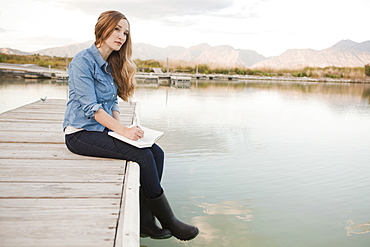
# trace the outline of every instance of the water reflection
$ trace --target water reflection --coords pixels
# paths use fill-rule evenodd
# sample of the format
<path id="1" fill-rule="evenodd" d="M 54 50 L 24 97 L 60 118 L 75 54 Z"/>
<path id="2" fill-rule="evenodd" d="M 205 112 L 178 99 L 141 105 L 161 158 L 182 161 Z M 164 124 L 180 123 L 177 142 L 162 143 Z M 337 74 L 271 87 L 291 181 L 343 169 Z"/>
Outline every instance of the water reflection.
<path id="1" fill-rule="evenodd" d="M 306 82 L 279 81 L 277 80 L 272 81 L 260 80 L 248 80 L 250 81 L 224 82 L 220 82 L 198 81 L 193 87 L 202 89 L 219 88 L 225 90 L 225 88 L 238 90 L 246 88 L 252 88 L 260 90 L 284 91 L 308 94 L 310 93 L 315 94 L 317 93 L 326 95 L 339 94 L 343 95 L 347 94 L 352 96 L 357 95 L 361 96 L 365 99 L 370 99 L 370 84 L 361 84 L 339 83 L 328 83 Z"/>
<path id="2" fill-rule="evenodd" d="M 198 226 L 201 230 L 201 234 L 195 239 L 193 243 L 186 244 L 189 246 L 244 246 L 248 247 L 254 245 L 251 245 L 251 237 L 246 234 L 251 231 L 250 227 L 246 224 L 241 221 L 235 221 L 235 219 L 229 217 L 224 215 L 216 215 L 218 216 L 209 217 L 199 216 L 194 218 L 192 223 Z"/>
<path id="3" fill-rule="evenodd" d="M 9 110 L 13 109 L 20 106 L 34 102 L 46 96 L 50 99 L 67 99 L 68 95 L 68 89 L 66 83 L 61 83 L 51 80 L 26 79 L 16 78 L 0 78 L 0 113 Z"/>
<path id="4" fill-rule="evenodd" d="M 247 209 L 245 205 L 240 204 L 236 201 L 223 201 L 225 202 L 217 203 L 218 204 L 204 203 L 200 204 L 199 207 L 204 208 L 204 213 L 208 215 L 233 215 L 237 218 L 246 221 L 251 221 L 252 217 L 252 210 L 248 208 Z"/>
<path id="5" fill-rule="evenodd" d="M 368 100 L 369 105 L 370 103 L 370 87 L 365 87 L 365 89 L 363 91 L 362 97 L 365 98 L 369 99 Z"/>
<path id="6" fill-rule="evenodd" d="M 208 83 L 195 85 L 190 89 L 160 88 L 156 90 L 139 90 L 136 96 L 142 103 L 142 115 L 147 117 L 143 121 L 167 132 L 160 144 L 166 150 L 167 158 L 164 184 L 170 194 L 177 198 L 174 208 L 182 208 L 180 215 L 200 228 L 201 233 L 194 241 L 182 243 L 173 239 L 162 242 L 142 240 L 142 243 L 150 247 L 161 246 L 277 246 L 282 247 L 311 246 L 334 247 L 343 242 L 344 246 L 367 246 L 366 239 L 346 239 L 346 232 L 340 224 L 345 211 L 351 208 L 364 223 L 368 220 L 364 206 L 370 207 L 370 201 L 367 196 L 366 175 L 370 170 L 368 163 L 370 128 L 370 110 L 367 96 L 363 93 L 370 88 L 367 84 L 334 84 L 279 82 L 253 82 L 244 83 Z M 189 203 L 185 197 L 198 198 Z M 192 207 L 184 206 L 192 203 Z"/>
<path id="7" fill-rule="evenodd" d="M 358 224 L 354 223 L 352 220 L 348 220 L 347 222 L 347 226 L 345 227 L 347 231 L 347 236 L 351 236 L 354 234 L 363 234 L 370 233 L 370 222 Z"/>

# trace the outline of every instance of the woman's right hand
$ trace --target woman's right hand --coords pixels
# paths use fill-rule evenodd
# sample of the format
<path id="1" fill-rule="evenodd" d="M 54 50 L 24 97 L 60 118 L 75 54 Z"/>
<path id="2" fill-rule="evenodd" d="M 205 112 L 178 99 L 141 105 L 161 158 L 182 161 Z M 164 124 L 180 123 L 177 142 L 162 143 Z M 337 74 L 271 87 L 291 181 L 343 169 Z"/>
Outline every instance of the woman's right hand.
<path id="1" fill-rule="evenodd" d="M 128 128 L 126 127 L 121 135 L 122 135 L 130 139 L 135 141 L 140 139 L 144 137 L 144 132 L 141 128 L 137 126 L 135 126 Z"/>

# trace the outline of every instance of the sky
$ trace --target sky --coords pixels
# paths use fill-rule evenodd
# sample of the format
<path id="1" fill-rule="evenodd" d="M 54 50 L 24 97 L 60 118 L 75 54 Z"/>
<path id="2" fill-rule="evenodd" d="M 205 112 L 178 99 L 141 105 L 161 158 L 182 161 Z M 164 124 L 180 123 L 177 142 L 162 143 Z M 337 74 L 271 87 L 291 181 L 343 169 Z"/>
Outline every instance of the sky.
<path id="1" fill-rule="evenodd" d="M 288 49 L 303 49 L 308 48 L 319 50 L 328 48 L 342 40 L 349 39 L 359 43 L 370 40 L 370 34 L 368 27 L 370 20 L 370 0 L 238 0 L 0 0 L 0 48 L 11 48 L 31 52 L 43 49 L 85 42 L 94 39 L 94 27 L 99 14 L 107 10 L 117 10 L 124 14 L 130 22 L 133 43 L 144 43 L 159 47 L 176 46 L 189 47 L 205 43 L 212 46 L 229 45 L 236 49 L 253 50 L 266 57 L 280 55 Z"/>

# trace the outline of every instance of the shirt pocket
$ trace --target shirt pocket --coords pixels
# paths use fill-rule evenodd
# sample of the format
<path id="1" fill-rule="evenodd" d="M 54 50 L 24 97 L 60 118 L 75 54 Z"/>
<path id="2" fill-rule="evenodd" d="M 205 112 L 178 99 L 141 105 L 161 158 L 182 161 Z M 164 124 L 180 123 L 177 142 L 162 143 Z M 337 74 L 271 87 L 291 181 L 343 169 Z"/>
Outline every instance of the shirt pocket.
<path id="1" fill-rule="evenodd" d="M 114 84 L 112 80 L 106 76 L 98 74 L 97 73 L 95 80 L 95 90 L 97 99 L 99 103 L 106 101 L 111 100 L 114 95 L 116 94 Z"/>

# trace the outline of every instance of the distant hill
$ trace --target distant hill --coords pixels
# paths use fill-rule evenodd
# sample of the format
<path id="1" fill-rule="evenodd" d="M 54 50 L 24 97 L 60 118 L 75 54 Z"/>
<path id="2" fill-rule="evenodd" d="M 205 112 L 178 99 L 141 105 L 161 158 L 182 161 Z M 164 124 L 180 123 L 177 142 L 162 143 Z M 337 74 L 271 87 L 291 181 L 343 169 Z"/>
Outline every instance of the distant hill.
<path id="1" fill-rule="evenodd" d="M 32 53 L 26 52 L 21 51 L 19 50 L 8 48 L 0 48 L 0 53 L 3 53 L 13 55 L 32 55 Z"/>
<path id="2" fill-rule="evenodd" d="M 186 48 L 178 46 L 171 46 L 163 48 L 157 47 L 149 44 L 139 43 L 133 43 L 133 58 L 138 58 L 144 60 L 154 59 L 157 60 L 164 60 L 168 58 L 172 60 L 179 60 L 199 64 L 207 64 L 215 66 L 239 66 L 248 67 L 258 62 L 265 60 L 267 58 L 254 51 L 248 50 L 240 50 L 235 49 L 230 46 L 219 46 L 213 47 L 207 44 L 202 44 Z M 33 53 L 38 53 L 43 55 L 56 56 L 66 56 L 67 53 L 69 57 L 75 56 L 75 54 L 84 49 L 89 47 L 94 41 L 88 41 L 88 42 L 52 48 L 36 51 Z"/>
<path id="3" fill-rule="evenodd" d="M 176 54 L 183 51 L 184 50 L 186 50 L 186 48 L 178 46 L 171 46 L 164 48 L 157 47 L 149 44 L 139 43 L 134 43 L 133 46 L 133 56 L 134 58 L 138 58 L 144 60 L 154 59 L 159 60 L 165 60 L 165 59 L 173 54 Z"/>
<path id="4" fill-rule="evenodd" d="M 266 57 L 263 56 L 254 51 L 250 50 L 246 50 L 234 49 L 233 47 L 225 45 L 212 47 L 207 44 L 199 44 L 201 45 L 193 46 L 173 54 L 169 54 L 169 57 L 175 59 L 184 61 L 195 62 L 199 64 L 217 65 L 228 66 L 236 66 L 249 67 L 254 64 L 260 61 L 266 60 Z"/>
<path id="5" fill-rule="evenodd" d="M 62 57 L 69 56 L 67 57 L 72 57 L 80 51 L 89 47 L 90 47 L 93 42 L 94 41 L 86 41 L 88 42 L 74 44 L 58 47 L 49 48 L 41 50 L 35 51 L 34 53 L 42 55 L 55 56 Z"/>
<path id="6" fill-rule="evenodd" d="M 310 67 L 327 67 L 331 66 L 340 67 L 362 67 L 365 65 L 370 63 L 370 41 L 359 43 L 354 42 L 350 40 L 342 40 L 331 47 L 323 50 L 303 49 L 290 49 L 279 56 L 268 59 L 255 64 L 250 68 L 270 68 L 277 69 Z"/>
<path id="7" fill-rule="evenodd" d="M 212 67 L 230 67 L 237 66 L 255 69 L 262 68 L 285 69 L 283 68 L 293 69 L 305 67 L 326 67 L 330 66 L 343 67 L 362 67 L 370 62 L 370 41 L 359 43 L 354 42 L 350 40 L 343 40 L 329 48 L 321 50 L 305 49 L 290 49 L 279 56 L 267 58 L 254 51 L 237 49 L 226 45 L 213 47 L 207 44 L 201 44 L 187 48 L 178 46 L 171 46 L 163 48 L 157 47 L 149 44 L 137 43 L 133 43 L 133 57 L 145 60 L 153 59 L 158 60 L 164 60 L 168 58 L 172 61 L 181 61 L 184 63 L 193 65 L 198 64 L 206 64 Z M 37 53 L 42 55 L 57 56 L 63 57 L 65 56 L 72 57 L 80 51 L 92 45 L 93 41 L 87 41 L 87 42 L 59 47 L 50 48 L 29 53 L 7 48 L 1 48 L 2 53 L 27 55 Z"/>

